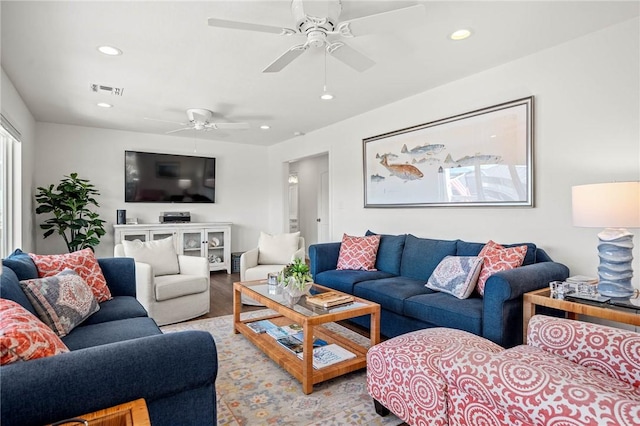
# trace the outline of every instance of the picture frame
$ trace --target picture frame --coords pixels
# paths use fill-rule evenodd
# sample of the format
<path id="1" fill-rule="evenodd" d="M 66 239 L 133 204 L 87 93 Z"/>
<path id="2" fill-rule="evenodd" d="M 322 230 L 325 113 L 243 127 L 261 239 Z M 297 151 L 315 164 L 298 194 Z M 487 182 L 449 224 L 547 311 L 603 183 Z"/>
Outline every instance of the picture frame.
<path id="1" fill-rule="evenodd" d="M 178 178 L 180 175 L 180 162 L 156 162 L 156 177 L 161 178 Z"/>
<path id="2" fill-rule="evenodd" d="M 364 208 L 405 207 L 488 207 L 508 206 L 533 207 L 533 117 L 534 97 L 530 96 L 423 124 L 363 139 Z"/>

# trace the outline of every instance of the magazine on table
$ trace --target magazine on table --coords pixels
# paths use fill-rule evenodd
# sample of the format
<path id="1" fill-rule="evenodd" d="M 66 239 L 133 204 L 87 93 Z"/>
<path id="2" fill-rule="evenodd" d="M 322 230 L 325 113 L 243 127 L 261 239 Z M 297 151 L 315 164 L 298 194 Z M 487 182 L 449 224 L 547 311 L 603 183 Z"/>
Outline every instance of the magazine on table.
<path id="1" fill-rule="evenodd" d="M 276 327 L 266 330 L 267 334 L 276 339 L 286 337 L 298 333 L 302 331 L 302 326 L 294 323 L 289 325 Z"/>
<path id="2" fill-rule="evenodd" d="M 356 355 L 336 344 L 330 344 L 324 346 L 313 348 L 313 368 L 318 369 L 332 365 L 336 363 L 357 357 Z M 300 352 L 296 355 L 301 359 L 303 359 L 303 353 Z"/>
<path id="3" fill-rule="evenodd" d="M 275 324 L 268 320 L 260 320 L 254 322 L 246 323 L 246 325 L 256 333 L 259 334 L 267 332 L 267 331 L 278 327 Z"/>
<path id="4" fill-rule="evenodd" d="M 286 348 L 297 354 L 303 351 L 304 332 L 298 332 L 298 333 L 277 339 L 277 342 Z M 327 342 L 319 338 L 315 338 L 313 342 L 313 348 L 322 346 L 327 345 Z"/>

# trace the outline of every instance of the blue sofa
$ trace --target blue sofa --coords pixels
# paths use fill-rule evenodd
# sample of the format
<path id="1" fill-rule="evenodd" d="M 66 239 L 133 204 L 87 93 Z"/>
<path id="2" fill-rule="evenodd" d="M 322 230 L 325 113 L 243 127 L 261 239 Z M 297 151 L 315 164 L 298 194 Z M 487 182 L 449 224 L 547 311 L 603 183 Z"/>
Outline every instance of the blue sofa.
<path id="1" fill-rule="evenodd" d="M 570 274 L 566 266 L 552 261 L 545 251 L 527 242 L 527 253 L 522 267 L 493 274 L 486 282 L 484 298 L 474 292 L 468 299 L 458 299 L 454 296 L 426 288 L 425 284 L 441 260 L 447 255 L 462 256 L 477 256 L 485 244 L 453 240 L 441 240 L 422 238 L 407 234 L 403 235 L 382 235 L 376 259 L 376 271 L 336 270 L 341 243 L 337 242 L 310 245 L 309 250 L 311 272 L 315 283 L 381 304 L 381 333 L 389 338 L 413 331 L 433 327 L 446 327 L 464 330 L 486 338 L 504 347 L 511 347 L 522 343 L 522 294 L 545 287 L 550 281 L 566 279 Z M 352 321 L 365 328 L 369 327 L 369 317 L 358 317 Z M 511 244 L 504 247 L 514 246 L 523 244 Z"/>
<path id="2" fill-rule="evenodd" d="M 0 380 L 2 388 L 0 395 L 1 425 L 6 426 L 41 425 L 80 415 L 140 398 L 146 399 L 151 422 L 154 426 L 195 425 L 216 425 L 216 407 L 215 382 L 217 371 L 217 351 L 212 335 L 201 331 L 189 331 L 163 334 L 136 299 L 135 266 L 132 258 L 105 258 L 98 261 L 114 299 L 100 303 L 100 309 L 62 339 L 71 352 L 48 357 L 0 366 Z M 0 297 L 15 301 L 37 316 L 36 312 L 19 285 L 19 280 L 37 278 L 37 271 L 29 256 L 18 250 L 4 260 L 0 280 Z"/>

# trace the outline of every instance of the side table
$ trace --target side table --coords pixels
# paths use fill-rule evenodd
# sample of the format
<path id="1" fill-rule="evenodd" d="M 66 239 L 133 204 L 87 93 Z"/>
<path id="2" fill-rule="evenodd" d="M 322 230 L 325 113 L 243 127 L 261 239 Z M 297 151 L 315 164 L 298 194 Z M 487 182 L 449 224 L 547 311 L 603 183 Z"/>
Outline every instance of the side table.
<path id="1" fill-rule="evenodd" d="M 524 343 L 526 343 L 529 319 L 535 314 L 536 306 L 541 306 L 558 309 L 566 312 L 569 319 L 577 319 L 580 314 L 636 326 L 640 326 L 640 307 L 636 310 L 617 307 L 609 304 L 583 303 L 551 297 L 551 291 L 547 288 L 538 290 L 523 294 L 523 333 Z"/>

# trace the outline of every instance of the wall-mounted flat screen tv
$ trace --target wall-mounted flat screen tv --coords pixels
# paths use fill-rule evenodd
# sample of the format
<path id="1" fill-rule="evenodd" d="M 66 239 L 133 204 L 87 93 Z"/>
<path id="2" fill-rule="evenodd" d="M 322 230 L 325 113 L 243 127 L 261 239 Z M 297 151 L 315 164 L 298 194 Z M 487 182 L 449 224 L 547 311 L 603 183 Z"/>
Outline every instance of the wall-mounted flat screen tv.
<path id="1" fill-rule="evenodd" d="M 125 151 L 125 202 L 197 203 L 215 203 L 215 182 L 216 158 L 130 151 Z"/>

